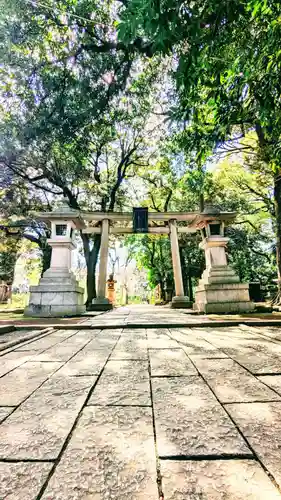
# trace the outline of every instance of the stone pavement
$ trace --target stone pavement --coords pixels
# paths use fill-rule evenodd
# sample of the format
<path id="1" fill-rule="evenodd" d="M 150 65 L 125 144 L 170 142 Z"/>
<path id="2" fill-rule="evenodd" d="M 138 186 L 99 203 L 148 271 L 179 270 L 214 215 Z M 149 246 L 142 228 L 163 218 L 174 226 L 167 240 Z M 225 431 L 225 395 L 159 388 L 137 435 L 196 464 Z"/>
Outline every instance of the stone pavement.
<path id="1" fill-rule="evenodd" d="M 43 337 L 19 344 L 9 351 L 0 353 L 0 500 L 158 500 L 281 500 L 281 327 L 253 327 L 242 325 L 205 327 L 203 321 L 196 327 L 169 327 L 169 323 L 183 323 L 185 315 L 178 311 L 144 306 L 120 309 L 100 317 L 86 320 L 75 329 L 54 330 Z M 103 330 L 92 328 L 102 321 L 107 328 Z M 165 328 L 156 328 L 159 319 L 166 324 Z M 143 328 L 130 328 L 136 322 L 143 323 Z"/>

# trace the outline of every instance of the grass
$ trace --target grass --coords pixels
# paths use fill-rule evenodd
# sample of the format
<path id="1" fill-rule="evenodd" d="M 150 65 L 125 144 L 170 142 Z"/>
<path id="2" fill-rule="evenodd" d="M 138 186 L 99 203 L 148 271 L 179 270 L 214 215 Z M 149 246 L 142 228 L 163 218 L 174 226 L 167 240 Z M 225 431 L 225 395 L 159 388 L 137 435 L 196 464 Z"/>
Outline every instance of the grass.
<path id="1" fill-rule="evenodd" d="M 24 309 L 28 303 L 29 299 L 29 293 L 20 293 L 18 294 L 12 294 L 11 302 L 7 304 L 0 304 L 0 310 L 7 310 L 7 311 L 11 309 Z"/>

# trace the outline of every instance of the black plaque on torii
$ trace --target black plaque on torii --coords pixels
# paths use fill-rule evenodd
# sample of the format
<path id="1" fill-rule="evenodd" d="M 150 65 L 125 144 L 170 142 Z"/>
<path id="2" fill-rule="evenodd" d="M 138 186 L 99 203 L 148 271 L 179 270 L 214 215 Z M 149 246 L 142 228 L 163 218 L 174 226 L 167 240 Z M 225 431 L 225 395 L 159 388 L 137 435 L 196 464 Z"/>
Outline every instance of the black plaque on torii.
<path id="1" fill-rule="evenodd" d="M 138 208 L 133 208 L 133 227 L 134 233 L 148 233 L 148 208 L 144 207 L 136 207 Z"/>

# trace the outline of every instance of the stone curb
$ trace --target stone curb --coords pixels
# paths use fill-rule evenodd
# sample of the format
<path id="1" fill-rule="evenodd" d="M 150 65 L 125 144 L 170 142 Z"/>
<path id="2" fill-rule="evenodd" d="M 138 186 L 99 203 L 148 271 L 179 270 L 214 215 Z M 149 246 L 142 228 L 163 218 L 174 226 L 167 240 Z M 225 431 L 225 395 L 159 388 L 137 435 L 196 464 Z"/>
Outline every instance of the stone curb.
<path id="1" fill-rule="evenodd" d="M 101 324 L 94 324 L 88 325 L 84 323 L 81 323 L 73 325 L 52 324 L 48 326 L 57 330 L 81 330 L 90 329 L 94 330 L 123 329 L 131 329 L 146 328 L 144 329 L 157 328 L 189 328 L 226 327 L 237 326 L 241 324 L 248 326 L 281 326 L 281 320 L 264 320 L 258 321 L 252 320 L 248 321 L 239 319 L 240 320 L 228 321 L 210 321 L 202 323 L 159 323 L 155 324 L 137 323 L 107 325 Z M 21 329 L 28 328 L 25 326 L 20 326 Z"/>
<path id="2" fill-rule="evenodd" d="M 0 326 L 0 335 L 2 334 L 9 333 L 17 329 L 16 328 L 14 325 L 8 325 L 6 326 Z"/>
<path id="3" fill-rule="evenodd" d="M 53 329 L 52 327 L 49 327 L 42 330 L 38 331 L 37 332 L 24 337 L 21 337 L 13 341 L 11 341 L 2 346 L 0 346 L 0 352 L 15 346 L 23 343 L 37 337 L 41 338 L 42 335 L 46 334 L 51 333 Z"/>

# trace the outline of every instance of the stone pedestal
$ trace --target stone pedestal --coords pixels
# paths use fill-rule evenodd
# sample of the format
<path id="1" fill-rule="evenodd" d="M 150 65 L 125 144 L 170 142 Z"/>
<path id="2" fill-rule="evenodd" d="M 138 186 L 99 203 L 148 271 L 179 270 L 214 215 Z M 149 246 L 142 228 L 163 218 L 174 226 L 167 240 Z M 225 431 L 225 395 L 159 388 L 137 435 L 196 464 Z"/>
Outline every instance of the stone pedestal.
<path id="1" fill-rule="evenodd" d="M 39 285 L 30 287 L 30 299 L 28 307 L 25 310 L 25 316 L 44 317 L 54 317 L 75 316 L 83 314 L 85 311 L 84 298 L 84 289 L 79 286 L 75 277 L 67 268 L 58 270 L 49 268 L 40 280 Z"/>
<path id="2" fill-rule="evenodd" d="M 113 309 L 113 305 L 109 300 L 108 298 L 104 297 L 98 297 L 94 299 L 93 299 L 91 304 L 88 309 L 90 311 L 108 311 Z"/>
<path id="3" fill-rule="evenodd" d="M 184 309 L 193 307 L 191 302 L 187 296 L 181 295 L 183 296 L 175 296 L 172 298 L 171 307 L 175 309 Z"/>
<path id="4" fill-rule="evenodd" d="M 59 317 L 80 315 L 85 312 L 84 299 L 84 292 L 83 288 L 79 287 L 77 280 L 71 271 L 71 253 L 75 246 L 73 238 L 75 225 L 70 219 L 57 219 L 54 212 L 54 220 L 52 220 L 52 238 L 47 241 L 52 248 L 51 267 L 45 272 L 38 285 L 30 288 L 30 299 L 28 307 L 25 310 L 25 316 L 46 317 Z"/>
<path id="5" fill-rule="evenodd" d="M 249 312 L 254 309 L 254 305 L 249 298 L 249 285 L 240 283 L 239 278 L 231 267 L 227 263 L 225 248 L 228 242 L 228 238 L 217 236 L 212 236 L 204 239 L 199 246 L 205 250 L 206 264 L 206 269 L 203 274 L 195 291 L 195 302 L 193 306 L 194 310 L 201 313 L 230 313 Z"/>

